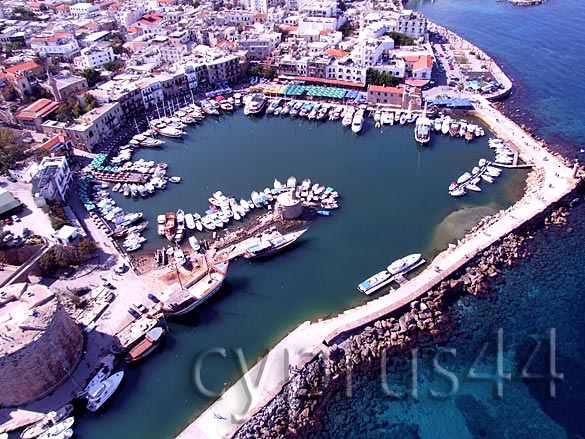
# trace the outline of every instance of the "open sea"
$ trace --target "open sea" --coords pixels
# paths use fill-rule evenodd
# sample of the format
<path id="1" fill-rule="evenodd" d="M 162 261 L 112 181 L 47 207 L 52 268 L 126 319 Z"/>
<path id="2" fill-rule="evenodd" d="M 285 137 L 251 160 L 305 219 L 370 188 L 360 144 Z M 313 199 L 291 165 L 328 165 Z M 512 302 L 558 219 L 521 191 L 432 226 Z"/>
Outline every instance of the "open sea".
<path id="1" fill-rule="evenodd" d="M 472 143 L 435 135 L 429 148 L 418 148 L 413 138 L 413 126 L 396 126 L 377 131 L 370 118 L 364 131 L 357 137 L 337 123 L 317 123 L 264 116 L 255 120 L 240 113 L 209 120 L 191 130 L 185 142 L 168 141 L 161 150 L 140 150 L 135 157 L 169 162 L 169 175 L 181 175 L 184 181 L 155 196 L 151 201 L 118 200 L 127 210 L 140 211 L 154 224 L 157 214 L 170 210 L 205 211 L 208 197 L 217 190 L 248 198 L 251 191 L 271 187 L 275 177 L 284 183 L 290 174 L 332 186 L 341 193 L 340 209 L 328 218 L 316 217 L 305 236 L 292 249 L 268 261 L 234 261 L 222 288 L 212 301 L 181 320 L 171 321 L 165 349 L 129 370 L 120 390 L 102 414 L 86 414 L 75 427 L 77 438 L 161 439 L 174 437 L 211 402 L 193 389 L 193 366 L 199 354 L 212 347 L 242 348 L 249 365 L 304 320 L 322 318 L 367 300 L 354 289 L 357 283 L 407 253 L 422 252 L 428 259 L 464 234 L 481 216 L 502 210 L 517 200 L 524 188 L 525 171 L 506 171 L 495 185 L 482 184 L 485 191 L 454 200 L 447 193 L 447 185 L 483 157 L 491 157 L 486 138 Z M 583 271 L 585 226 L 585 206 L 573 209 L 570 228 L 539 233 L 533 258 L 505 273 L 494 300 L 453 301 L 449 311 L 460 318 L 460 330 L 449 342 L 459 355 L 444 354 L 440 361 L 460 379 L 459 391 L 443 402 L 427 396 L 432 389 L 447 391 L 449 382 L 431 370 L 428 355 L 421 360 L 419 397 L 393 401 L 380 391 L 380 373 L 355 378 L 352 399 L 342 391 L 332 394 L 314 437 L 447 437 L 585 437 L 580 419 L 585 392 L 583 366 L 585 347 L 581 339 L 585 301 L 579 287 L 585 284 Z M 408 3 L 435 21 L 461 34 L 493 56 L 518 85 L 511 104 L 522 108 L 538 133 L 552 143 L 558 142 L 571 159 L 579 151 L 575 139 L 584 140 L 583 82 L 577 76 L 584 57 L 579 47 L 580 25 L 585 18 L 585 4 L 578 0 L 551 0 L 543 6 L 521 8 L 493 0 L 439 0 Z M 528 384 L 516 376 L 537 340 L 546 354 L 551 328 L 556 328 L 555 367 L 565 380 L 556 380 L 556 398 L 549 397 L 550 382 L 539 378 Z M 488 342 L 487 352 L 477 362 L 478 373 L 491 373 L 498 328 L 503 328 L 503 365 L 514 377 L 503 380 L 503 398 L 493 398 L 492 382 L 462 379 L 483 343 Z M 231 354 L 225 361 L 212 356 L 201 373 L 207 388 L 218 390 L 241 375 Z M 545 374 L 548 363 L 538 356 L 528 371 Z M 150 229 L 148 250 L 166 244 Z M 396 382 L 403 382 L 406 376 L 395 376 Z"/>

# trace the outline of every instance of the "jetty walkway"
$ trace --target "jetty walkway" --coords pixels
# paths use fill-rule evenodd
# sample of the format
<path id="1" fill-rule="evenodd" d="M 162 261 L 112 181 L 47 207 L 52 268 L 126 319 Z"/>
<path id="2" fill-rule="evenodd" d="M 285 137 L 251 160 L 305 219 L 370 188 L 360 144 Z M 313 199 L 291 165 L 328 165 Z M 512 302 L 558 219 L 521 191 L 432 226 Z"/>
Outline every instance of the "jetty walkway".
<path id="1" fill-rule="evenodd" d="M 290 376 L 291 370 L 301 369 L 308 362 L 320 354 L 328 355 L 328 345 L 346 333 L 364 326 L 408 304 L 422 295 L 466 264 L 477 254 L 527 222 L 540 215 L 551 205 L 572 192 L 577 186 L 576 170 L 567 166 L 562 159 L 548 151 L 517 125 L 491 106 L 485 98 L 477 97 L 475 101 L 476 108 L 470 114 L 483 120 L 495 134 L 516 147 L 523 161 L 533 164 L 538 174 L 534 184 L 528 187 L 523 198 L 511 207 L 495 215 L 490 223 L 472 235 L 464 238 L 454 246 L 440 253 L 424 271 L 392 292 L 359 307 L 348 310 L 334 318 L 313 323 L 305 322 L 290 333 L 261 360 L 179 435 L 178 439 L 230 438 L 240 426 L 278 394 Z"/>

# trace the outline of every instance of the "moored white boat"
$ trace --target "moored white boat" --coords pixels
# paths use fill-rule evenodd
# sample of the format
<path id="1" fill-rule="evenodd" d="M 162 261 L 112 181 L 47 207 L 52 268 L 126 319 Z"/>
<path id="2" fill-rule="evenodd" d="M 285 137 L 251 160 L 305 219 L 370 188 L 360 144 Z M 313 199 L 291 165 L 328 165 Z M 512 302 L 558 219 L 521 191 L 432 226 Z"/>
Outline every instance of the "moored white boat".
<path id="1" fill-rule="evenodd" d="M 94 386 L 90 389 L 87 395 L 87 409 L 91 411 L 97 411 L 113 394 L 119 386 L 124 376 L 124 371 L 120 371 L 113 374 L 105 380 Z"/>
<path id="2" fill-rule="evenodd" d="M 406 256 L 395 261 L 387 267 L 388 272 L 392 275 L 394 275 L 407 272 L 421 261 L 421 254 L 413 254 Z"/>
<path id="3" fill-rule="evenodd" d="M 364 111 L 360 109 L 354 114 L 351 126 L 352 132 L 356 133 L 356 134 L 360 132 L 362 130 L 364 121 Z"/>

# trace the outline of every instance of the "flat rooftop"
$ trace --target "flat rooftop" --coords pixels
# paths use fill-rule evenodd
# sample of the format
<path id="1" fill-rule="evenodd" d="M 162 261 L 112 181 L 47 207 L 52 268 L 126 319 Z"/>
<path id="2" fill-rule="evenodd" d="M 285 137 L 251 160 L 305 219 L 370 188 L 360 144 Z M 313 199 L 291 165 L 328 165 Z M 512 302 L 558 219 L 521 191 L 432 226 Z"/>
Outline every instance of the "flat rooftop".
<path id="1" fill-rule="evenodd" d="M 0 292 L 0 355 L 10 354 L 20 349 L 43 335 L 45 330 L 52 319 L 58 303 L 53 292 L 48 288 L 42 285 L 33 285 L 21 283 L 2 288 Z"/>

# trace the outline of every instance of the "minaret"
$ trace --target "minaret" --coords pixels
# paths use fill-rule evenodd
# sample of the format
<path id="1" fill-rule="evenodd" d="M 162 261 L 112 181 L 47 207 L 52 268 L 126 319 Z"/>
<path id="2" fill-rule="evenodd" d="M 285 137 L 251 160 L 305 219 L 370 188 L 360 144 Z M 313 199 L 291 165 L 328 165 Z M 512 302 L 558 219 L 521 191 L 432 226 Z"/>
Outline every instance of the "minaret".
<path id="1" fill-rule="evenodd" d="M 50 69 L 48 67 L 46 68 L 48 79 L 48 84 L 50 87 L 55 100 L 58 102 L 62 102 L 62 99 L 57 86 L 56 81 Z"/>

